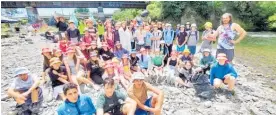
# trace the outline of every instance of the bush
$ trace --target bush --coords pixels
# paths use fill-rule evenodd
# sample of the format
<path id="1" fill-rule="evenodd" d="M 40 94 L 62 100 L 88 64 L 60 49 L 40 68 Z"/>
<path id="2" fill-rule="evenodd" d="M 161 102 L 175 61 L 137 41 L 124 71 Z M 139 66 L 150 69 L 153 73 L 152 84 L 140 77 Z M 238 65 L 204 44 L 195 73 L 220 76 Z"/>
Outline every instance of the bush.
<path id="1" fill-rule="evenodd" d="M 274 31 L 276 31 L 276 12 L 275 14 L 271 16 L 268 18 L 269 26 L 269 30 Z"/>

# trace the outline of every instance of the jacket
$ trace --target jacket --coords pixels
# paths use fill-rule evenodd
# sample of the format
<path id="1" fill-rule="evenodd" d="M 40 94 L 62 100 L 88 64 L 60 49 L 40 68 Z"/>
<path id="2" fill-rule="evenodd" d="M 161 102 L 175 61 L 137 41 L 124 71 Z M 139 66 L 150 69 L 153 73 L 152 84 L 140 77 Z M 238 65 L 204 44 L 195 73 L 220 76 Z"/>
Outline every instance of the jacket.
<path id="1" fill-rule="evenodd" d="M 72 103 L 67 100 L 62 104 L 61 104 L 57 110 L 58 115 L 92 115 L 96 113 L 96 110 L 90 97 L 85 95 L 79 95 L 78 99 L 76 103 Z"/>

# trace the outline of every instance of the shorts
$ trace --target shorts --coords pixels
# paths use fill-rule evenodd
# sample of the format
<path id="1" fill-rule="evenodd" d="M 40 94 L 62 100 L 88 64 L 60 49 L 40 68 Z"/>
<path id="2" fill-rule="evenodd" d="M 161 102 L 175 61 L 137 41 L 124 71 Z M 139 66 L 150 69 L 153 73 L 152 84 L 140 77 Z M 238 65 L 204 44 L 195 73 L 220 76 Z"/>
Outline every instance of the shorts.
<path id="1" fill-rule="evenodd" d="M 183 52 L 185 48 L 185 45 L 184 45 L 180 47 L 177 45 L 177 52 Z"/>
<path id="2" fill-rule="evenodd" d="M 151 46 L 145 46 L 145 49 L 151 49 Z"/>
<path id="3" fill-rule="evenodd" d="M 63 93 L 63 89 L 64 85 L 61 85 L 53 87 L 53 96 L 56 100 L 61 92 L 62 93 Z"/>
<path id="4" fill-rule="evenodd" d="M 216 55 L 218 55 L 220 53 L 225 53 L 227 57 L 228 61 L 232 62 L 231 61 L 233 60 L 234 56 L 234 49 L 217 49 Z"/>
<path id="5" fill-rule="evenodd" d="M 196 51 L 196 46 L 188 46 L 188 48 L 190 51 L 192 55 L 194 55 Z"/>
<path id="6" fill-rule="evenodd" d="M 146 111 L 140 108 L 137 108 L 135 112 L 135 115 L 148 115 L 148 111 Z M 151 97 L 147 99 L 144 104 L 145 105 L 149 107 L 153 107 L 151 106 L 152 98 L 153 97 Z"/>

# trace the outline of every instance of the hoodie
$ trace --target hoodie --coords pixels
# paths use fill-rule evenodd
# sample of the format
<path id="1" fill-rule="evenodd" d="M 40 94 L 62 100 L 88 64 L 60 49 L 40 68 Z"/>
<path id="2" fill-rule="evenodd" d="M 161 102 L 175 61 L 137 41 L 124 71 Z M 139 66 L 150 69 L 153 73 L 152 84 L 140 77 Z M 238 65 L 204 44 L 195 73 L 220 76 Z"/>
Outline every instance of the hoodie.
<path id="1" fill-rule="evenodd" d="M 211 66 L 210 75 L 210 82 L 212 86 L 214 82 L 215 77 L 216 78 L 223 80 L 225 75 L 229 74 L 234 77 L 236 78 L 238 77 L 237 73 L 231 64 L 227 63 L 223 64 L 225 65 L 220 65 L 217 61 L 217 64 L 216 62 L 212 68 Z"/>

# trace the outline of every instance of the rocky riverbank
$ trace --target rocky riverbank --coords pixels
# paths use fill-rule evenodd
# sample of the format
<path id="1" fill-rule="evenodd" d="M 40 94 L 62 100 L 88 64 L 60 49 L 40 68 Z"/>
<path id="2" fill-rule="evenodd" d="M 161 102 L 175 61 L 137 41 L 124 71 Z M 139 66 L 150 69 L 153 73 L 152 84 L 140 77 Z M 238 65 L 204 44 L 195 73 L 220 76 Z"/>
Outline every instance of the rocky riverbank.
<path id="1" fill-rule="evenodd" d="M 235 115 L 276 115 L 276 92 L 267 85 L 265 81 L 265 76 L 261 73 L 256 72 L 253 68 L 248 67 L 241 62 L 235 61 L 235 67 L 238 72 L 239 76 L 237 80 L 235 92 L 235 96 L 231 99 L 227 99 L 223 92 L 222 94 L 210 95 L 209 99 L 205 99 L 196 94 L 198 90 L 196 87 L 187 89 L 183 88 L 177 88 L 167 85 L 161 85 L 157 86 L 165 92 L 165 97 L 162 115 L 209 115 L 220 115 L 224 114 Z M 10 84 L 14 80 L 13 73 L 13 69 L 19 66 L 24 66 L 30 69 L 31 72 L 39 75 L 42 69 L 42 63 L 41 48 L 45 46 L 53 47 L 57 46 L 55 44 L 48 42 L 40 37 L 41 36 L 37 36 L 30 39 L 21 39 L 17 38 L 1 39 L 2 46 L 1 61 L 2 62 L 1 69 L 1 95 L 2 115 L 8 115 L 14 114 L 15 106 L 16 105 L 15 101 L 7 96 L 6 91 Z M 41 108 L 41 115 L 54 115 L 57 107 L 62 101 L 56 101 L 51 98 L 51 87 L 43 85 L 42 87 L 44 92 L 44 101 L 43 108 Z M 86 94 L 90 95 L 95 103 L 97 94 L 93 89 L 86 89 Z M 212 89 L 207 89 L 206 88 L 207 92 L 212 92 Z"/>

